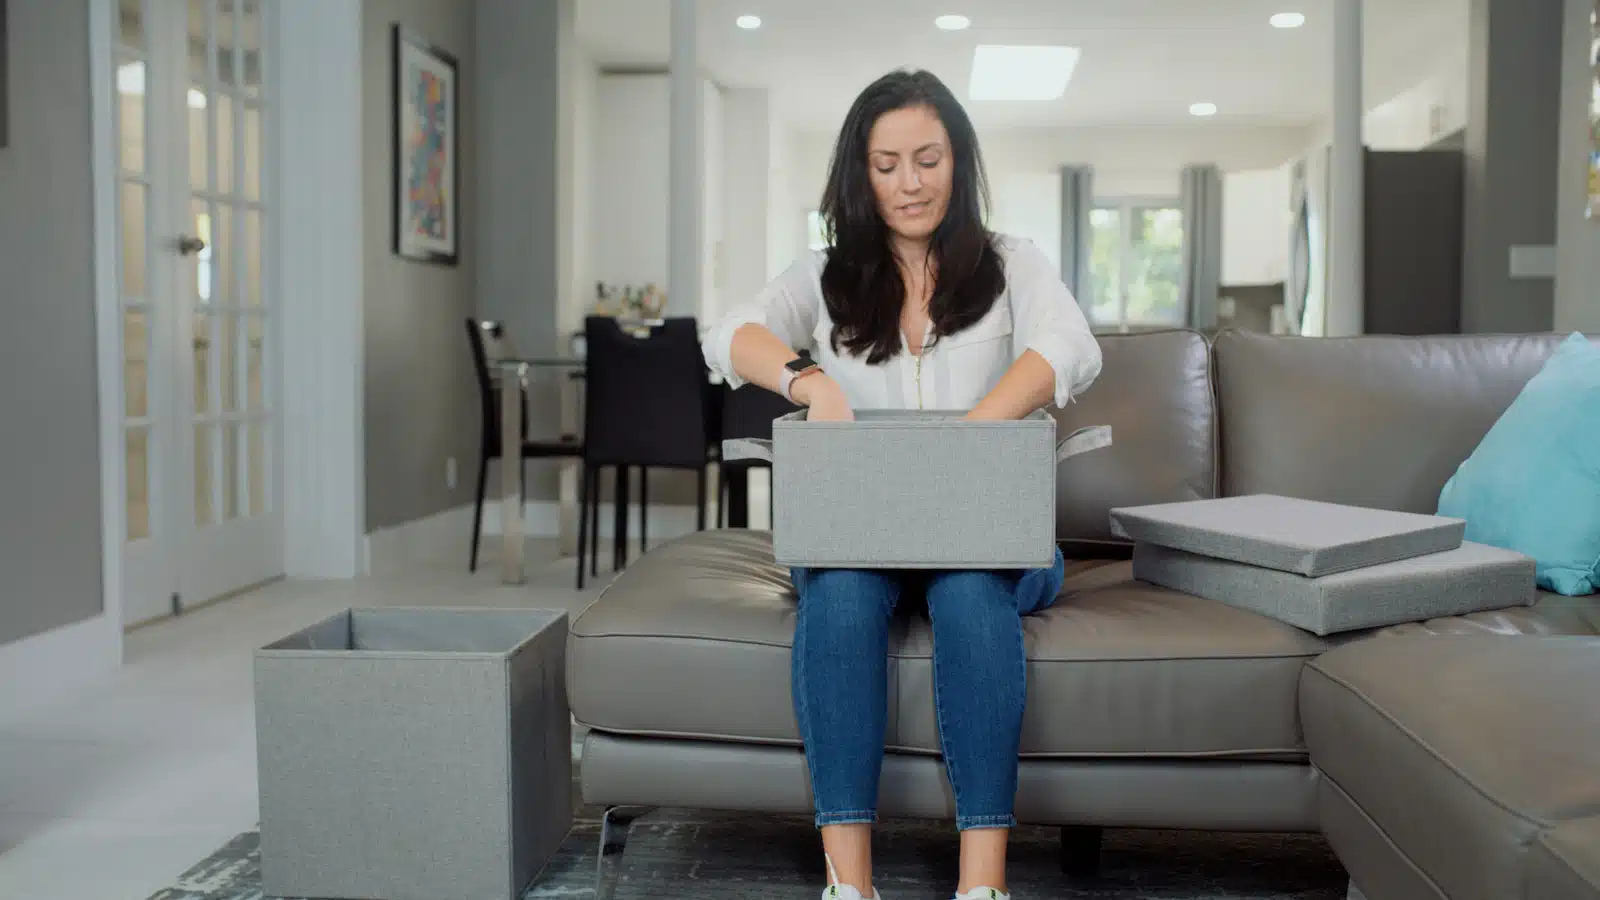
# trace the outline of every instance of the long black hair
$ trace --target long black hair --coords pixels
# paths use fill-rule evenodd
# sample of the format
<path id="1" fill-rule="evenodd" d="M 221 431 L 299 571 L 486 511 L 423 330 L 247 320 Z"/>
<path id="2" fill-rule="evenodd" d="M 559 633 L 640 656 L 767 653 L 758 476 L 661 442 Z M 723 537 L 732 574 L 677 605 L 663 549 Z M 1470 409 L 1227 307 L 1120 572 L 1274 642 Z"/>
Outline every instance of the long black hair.
<path id="1" fill-rule="evenodd" d="M 865 88 L 850 108 L 836 143 L 820 211 L 830 247 L 821 280 L 822 294 L 835 327 L 831 342 L 874 365 L 886 362 L 901 352 L 900 321 L 906 287 L 891 245 L 889 229 L 879 212 L 868 169 L 869 135 L 879 117 L 895 110 L 926 106 L 939 117 L 949 137 L 953 174 L 946 213 L 930 238 L 929 254 L 935 278 L 929 309 L 934 341 L 968 328 L 988 313 L 1005 288 L 1004 270 L 983 217 L 989 203 L 988 184 L 973 124 L 951 91 L 931 72 L 902 70 L 889 73 Z"/>

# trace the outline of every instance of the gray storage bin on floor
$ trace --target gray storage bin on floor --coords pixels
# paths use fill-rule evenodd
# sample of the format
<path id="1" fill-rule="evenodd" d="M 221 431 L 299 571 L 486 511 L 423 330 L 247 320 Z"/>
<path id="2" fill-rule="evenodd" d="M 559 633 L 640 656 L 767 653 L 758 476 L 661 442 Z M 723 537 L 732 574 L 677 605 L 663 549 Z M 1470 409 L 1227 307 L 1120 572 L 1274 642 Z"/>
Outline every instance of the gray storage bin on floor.
<path id="1" fill-rule="evenodd" d="M 571 728 L 565 684 L 566 613 L 558 609 L 388 609 L 348 610 L 257 651 L 255 665 L 262 878 L 267 896 L 429 900 L 509 900 L 527 885 L 564 838 L 571 822 Z"/>
<path id="2" fill-rule="evenodd" d="M 1521 554 L 1466 541 L 1457 549 L 1313 578 L 1148 544 L 1135 545 L 1133 560 L 1134 578 L 1257 612 L 1319 635 L 1323 635 L 1530 604 L 1536 601 L 1535 561 Z"/>
<path id="3" fill-rule="evenodd" d="M 1455 549 L 1461 545 L 1466 524 L 1461 519 L 1373 509 L 1263 494 L 1115 509 L 1111 510 L 1112 532 L 1132 540 L 1261 567 L 1315 577 Z"/>
<path id="4" fill-rule="evenodd" d="M 1055 420 L 1042 411 L 1020 421 L 966 422 L 961 411 L 858 410 L 855 422 L 806 422 L 804 410 L 775 420 L 772 441 L 736 440 L 724 442 L 725 459 L 764 458 L 773 462 L 773 538 L 777 562 L 789 566 L 833 568 L 1011 569 L 1049 567 L 1055 552 L 1055 489 L 1058 459 L 1110 444 L 1110 428 L 1083 429 L 1057 445 Z"/>

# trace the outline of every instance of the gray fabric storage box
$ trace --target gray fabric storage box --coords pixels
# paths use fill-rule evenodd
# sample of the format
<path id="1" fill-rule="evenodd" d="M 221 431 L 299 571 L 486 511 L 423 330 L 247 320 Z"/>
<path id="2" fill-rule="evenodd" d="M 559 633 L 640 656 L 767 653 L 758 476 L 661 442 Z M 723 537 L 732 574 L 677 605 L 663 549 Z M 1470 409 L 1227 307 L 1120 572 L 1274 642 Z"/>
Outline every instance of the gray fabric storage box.
<path id="1" fill-rule="evenodd" d="M 1537 598 L 1534 560 L 1519 553 L 1465 541 L 1458 549 L 1313 578 L 1148 544 L 1135 545 L 1132 570 L 1136 579 L 1257 612 L 1319 635 L 1323 635 L 1516 606 L 1531 606 Z"/>
<path id="2" fill-rule="evenodd" d="M 1048 567 L 1055 554 L 1055 491 L 1058 460 L 1110 444 L 1109 427 L 1083 428 L 1057 443 L 1055 421 L 1042 410 L 1020 421 L 967 422 L 962 411 L 858 410 L 853 422 L 807 422 L 803 410 L 775 419 L 772 441 L 735 439 L 724 442 L 724 459 L 761 458 L 773 463 L 773 539 L 777 563 L 789 566 L 832 568 L 1006 569 Z"/>
<path id="3" fill-rule="evenodd" d="M 1461 545 L 1465 528 L 1464 520 L 1410 513 L 1370 509 L 1264 494 L 1115 509 L 1111 511 L 1112 532 L 1133 541 L 1314 577 L 1455 549 Z"/>
<path id="4" fill-rule="evenodd" d="M 571 823 L 571 727 L 565 685 L 566 612 L 558 610 L 392 609 L 348 610 L 256 651 L 255 667 L 262 880 L 267 896 L 428 900 L 508 900 L 517 896 L 562 841 Z"/>

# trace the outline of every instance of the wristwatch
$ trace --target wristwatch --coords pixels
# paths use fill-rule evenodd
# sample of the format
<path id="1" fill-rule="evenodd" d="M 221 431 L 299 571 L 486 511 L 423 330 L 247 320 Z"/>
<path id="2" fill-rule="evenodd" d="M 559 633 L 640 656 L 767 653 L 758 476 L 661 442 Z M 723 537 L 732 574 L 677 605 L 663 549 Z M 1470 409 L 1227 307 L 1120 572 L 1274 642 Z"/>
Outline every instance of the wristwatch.
<path id="1" fill-rule="evenodd" d="M 801 357 L 787 363 L 780 377 L 780 392 L 787 400 L 798 405 L 792 394 L 792 386 L 796 380 L 822 371 L 817 362 L 809 357 Z"/>

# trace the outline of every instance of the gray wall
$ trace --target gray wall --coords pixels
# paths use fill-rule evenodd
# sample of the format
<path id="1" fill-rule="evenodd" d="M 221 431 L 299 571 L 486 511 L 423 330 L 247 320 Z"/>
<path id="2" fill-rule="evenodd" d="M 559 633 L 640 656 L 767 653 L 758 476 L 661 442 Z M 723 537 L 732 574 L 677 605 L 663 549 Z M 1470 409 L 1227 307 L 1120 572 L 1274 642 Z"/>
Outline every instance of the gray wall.
<path id="1" fill-rule="evenodd" d="M 90 103 L 87 0 L 8 0 L 10 147 L 0 148 L 0 287 L 7 319 L 0 329 L 0 409 L 8 424 L 0 441 L 0 645 L 99 615 L 103 609 L 96 330 L 93 287 L 93 229 L 90 172 Z"/>
<path id="2" fill-rule="evenodd" d="M 1554 284 L 1550 278 L 1511 278 L 1509 267 L 1510 249 L 1518 245 L 1554 246 L 1557 238 L 1557 198 L 1562 66 L 1563 7 L 1561 3 L 1520 0 L 1471 0 L 1469 48 L 1469 122 L 1466 134 L 1467 173 L 1464 212 L 1464 273 L 1461 328 L 1469 333 L 1549 331 L 1553 322 Z"/>
<path id="3" fill-rule="evenodd" d="M 362 41 L 364 180 L 364 308 L 366 516 L 368 532 L 419 519 L 471 502 L 479 433 L 477 402 L 464 324 L 475 310 L 475 274 L 479 266 L 481 237 L 475 206 L 477 103 L 474 4 L 453 0 L 364 0 Z M 456 55 L 460 63 L 460 222 L 459 265 L 452 267 L 401 259 L 392 252 L 392 69 L 391 26 L 397 22 Z M 460 476 L 455 490 L 446 485 L 446 461 L 456 457 Z"/>
<path id="4" fill-rule="evenodd" d="M 557 186 L 561 80 L 559 44 L 562 21 L 557 0 L 476 0 L 477 104 L 494 118 L 481 130 L 475 182 L 480 226 L 470 240 L 478 254 L 477 310 L 482 317 L 503 321 L 519 353 L 530 356 L 566 354 L 557 337 L 557 307 L 560 288 L 557 258 L 558 198 Z M 543 375 L 530 388 L 530 433 L 537 436 L 554 436 L 559 430 L 558 378 Z M 527 468 L 529 500 L 548 500 L 556 498 L 555 466 L 530 462 Z"/>

